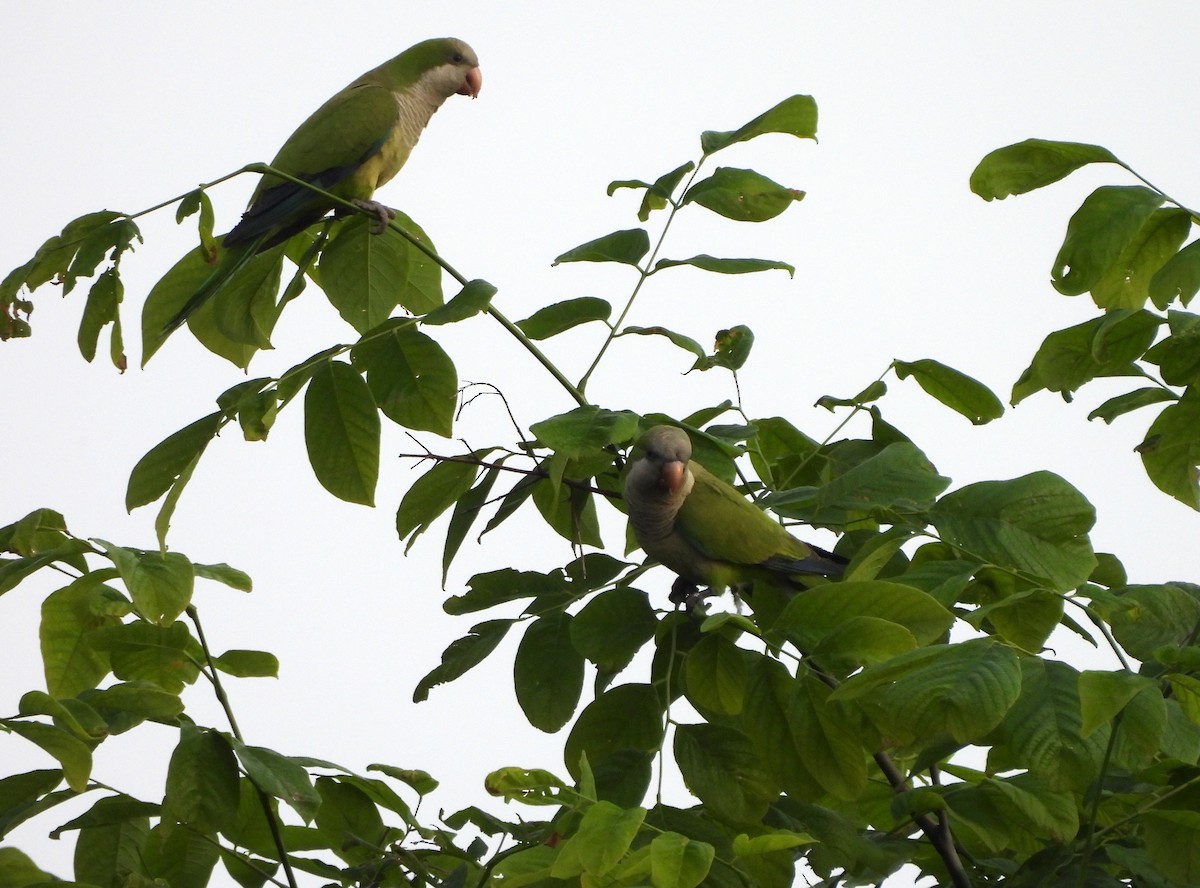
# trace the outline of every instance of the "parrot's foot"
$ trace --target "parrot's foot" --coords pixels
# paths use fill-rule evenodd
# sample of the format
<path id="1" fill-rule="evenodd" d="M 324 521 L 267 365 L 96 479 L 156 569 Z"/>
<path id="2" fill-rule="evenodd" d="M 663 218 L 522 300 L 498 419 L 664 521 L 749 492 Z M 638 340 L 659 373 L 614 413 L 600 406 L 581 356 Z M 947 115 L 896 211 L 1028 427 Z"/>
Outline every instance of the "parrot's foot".
<path id="1" fill-rule="evenodd" d="M 374 217 L 370 223 L 370 230 L 372 234 L 379 235 L 386 231 L 390 222 L 396 215 L 396 211 L 376 201 L 355 199 L 351 201 L 356 207 L 370 213 Z"/>
<path id="2" fill-rule="evenodd" d="M 699 586 L 680 577 L 673 582 L 669 600 L 677 605 L 677 609 L 682 609 L 694 616 L 702 616 L 706 614 L 707 608 L 705 598 L 712 594 L 710 588 L 701 590 Z"/>
<path id="3" fill-rule="evenodd" d="M 696 598 L 701 596 L 697 585 L 686 580 L 682 577 L 677 577 L 673 583 L 669 597 L 669 600 L 674 604 L 678 605 L 686 603 Z"/>

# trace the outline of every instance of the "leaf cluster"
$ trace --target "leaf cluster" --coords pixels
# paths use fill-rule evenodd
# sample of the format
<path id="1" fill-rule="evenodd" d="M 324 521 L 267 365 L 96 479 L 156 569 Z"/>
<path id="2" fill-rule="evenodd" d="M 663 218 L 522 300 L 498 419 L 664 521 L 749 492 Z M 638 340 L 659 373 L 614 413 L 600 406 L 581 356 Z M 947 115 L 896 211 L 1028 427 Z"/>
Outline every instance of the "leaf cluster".
<path id="1" fill-rule="evenodd" d="M 754 333 L 746 324 L 705 332 L 625 323 L 658 274 L 683 266 L 728 276 L 797 269 L 774 258 L 663 255 L 675 214 L 708 211 L 734 222 L 768 223 L 804 196 L 756 171 L 727 165 L 701 175 L 712 155 L 765 135 L 816 138 L 816 102 L 794 95 L 735 130 L 703 133 L 698 156 L 657 177 L 613 181 L 608 190 L 639 192 L 638 222 L 559 253 L 557 264 L 609 262 L 629 269 L 629 295 L 568 297 L 513 323 L 495 306 L 495 287 L 456 272 L 409 218 L 373 238 L 359 219 L 327 220 L 245 264 L 189 325 L 207 348 L 244 369 L 270 339 L 281 310 L 309 285 L 322 291 L 357 336 L 301 360 L 282 375 L 245 380 L 216 397 L 217 409 L 164 439 L 133 468 L 125 502 L 130 509 L 159 502 L 157 550 L 75 538 L 59 513 L 42 509 L 0 530 L 0 594 L 40 571 L 62 572 L 70 582 L 45 598 L 40 633 L 47 688 L 28 692 L 0 726 L 45 750 L 59 767 L 0 778 L 0 834 L 84 791 L 104 796 L 58 831 L 78 832 L 75 880 L 104 885 L 158 880 L 182 888 L 207 884 L 218 860 L 242 886 L 297 884 L 296 871 L 340 885 L 468 885 L 791 886 L 801 865 L 828 884 L 878 884 L 907 864 L 945 885 L 1194 884 L 1200 775 L 1200 588 L 1185 582 L 1130 584 L 1117 556 L 1092 549 L 1093 508 L 1082 493 L 1049 471 L 955 486 L 881 408 L 893 373 L 977 425 L 1002 416 L 1002 403 L 981 381 L 932 359 L 896 360 L 857 394 L 819 400 L 841 423 L 829 434 L 811 435 L 786 416 L 749 416 L 735 397 L 684 416 L 637 413 L 592 401 L 587 384 L 618 336 L 657 336 L 692 356 L 692 370 L 736 374 L 753 356 Z M 374 764 L 365 776 L 328 762 L 251 745 L 240 733 L 221 678 L 273 676 L 277 664 L 268 652 L 211 653 L 198 617 L 196 577 L 250 591 L 249 577 L 225 565 L 201 565 L 166 547 L 171 517 L 200 459 L 219 432 L 236 422 L 246 440 L 263 441 L 283 408 L 301 402 L 310 465 L 318 481 L 339 499 L 373 506 L 385 423 L 448 438 L 465 399 L 437 328 L 484 313 L 521 345 L 574 405 L 465 452 L 414 454 L 431 464 L 397 500 L 397 539 L 408 547 L 443 519 L 443 579 L 472 531 L 485 535 L 514 516 L 563 539 L 572 557 L 548 572 L 510 564 L 476 574 L 443 604 L 448 615 L 488 614 L 450 645 L 413 692 L 417 702 L 495 655 L 508 634 L 519 636 L 511 674 L 518 704 L 532 728 L 563 735 L 563 770 L 497 767 L 484 788 L 495 797 L 552 811 L 544 821 L 504 820 L 473 806 L 428 824 L 403 794 L 423 798 L 437 784 L 427 773 Z M 1167 401 L 1142 450 L 1152 479 L 1174 496 L 1195 488 L 1190 345 L 1189 299 L 1191 213 L 1148 185 L 1097 190 L 1071 221 L 1054 272 L 1061 293 L 1091 292 L 1104 313 L 1093 325 L 1052 334 L 1014 390 L 1013 403 L 1041 388 L 1070 393 L 1092 378 L 1161 372 L 1156 399 L 1134 392 L 1106 404 L 1104 418 Z M 836 535 L 845 576 L 798 593 L 759 582 L 728 598 L 676 610 L 665 605 L 663 572 L 632 558 L 632 541 L 604 542 L 607 515 L 620 520 L 622 471 L 640 431 L 667 421 L 690 432 L 695 459 L 783 521 Z M 81 351 L 109 321 L 120 352 L 118 261 L 136 235 L 132 215 L 94 214 L 72 223 L 0 284 L 10 335 L 28 335 L 29 290 L 99 272 L 81 324 Z M 178 730 L 161 803 L 138 800 L 93 779 L 91 752 L 101 742 L 150 720 Z M 971 187 L 989 200 L 1051 183 L 1087 162 L 1121 163 L 1098 147 L 1030 141 L 988 155 Z M 204 279 L 217 242 L 204 189 L 181 197 L 179 219 L 199 214 L 199 244 L 153 287 L 142 312 L 143 362 L 165 344 L 160 330 Z M 1068 632 L 1110 652 L 1120 669 L 1084 671 L 1052 657 L 1053 633 Z M 560 334 L 589 324 L 596 354 L 574 381 L 546 354 Z M 181 694 L 202 678 L 224 708 L 228 726 L 202 726 L 188 717 Z M 0 872 L 18 885 L 47 879 L 21 852 L 0 848 Z M 681 799 L 662 789 L 669 773 L 687 788 Z"/>

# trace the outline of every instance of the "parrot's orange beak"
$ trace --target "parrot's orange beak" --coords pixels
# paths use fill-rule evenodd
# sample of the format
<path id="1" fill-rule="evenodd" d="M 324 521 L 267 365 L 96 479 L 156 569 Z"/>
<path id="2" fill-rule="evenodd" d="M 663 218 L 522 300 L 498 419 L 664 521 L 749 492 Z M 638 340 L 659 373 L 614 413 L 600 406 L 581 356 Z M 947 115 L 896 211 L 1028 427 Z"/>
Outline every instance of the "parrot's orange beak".
<path id="1" fill-rule="evenodd" d="M 457 94 L 468 95 L 473 99 L 477 97 L 481 89 L 482 83 L 482 76 L 480 68 L 476 67 L 469 70 L 466 75 L 465 83 L 457 92 Z"/>
<path id="2" fill-rule="evenodd" d="M 686 463 L 679 460 L 671 460 L 663 464 L 660 479 L 662 485 L 669 493 L 674 494 L 678 492 L 684 481 L 686 473 Z"/>

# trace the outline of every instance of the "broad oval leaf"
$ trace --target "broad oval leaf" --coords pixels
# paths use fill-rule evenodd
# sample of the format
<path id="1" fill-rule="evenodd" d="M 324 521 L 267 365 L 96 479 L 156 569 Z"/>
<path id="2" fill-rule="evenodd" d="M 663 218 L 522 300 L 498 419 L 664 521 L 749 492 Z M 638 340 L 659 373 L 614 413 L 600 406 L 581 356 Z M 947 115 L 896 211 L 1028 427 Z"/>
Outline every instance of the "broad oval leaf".
<path id="1" fill-rule="evenodd" d="M 1054 262 L 1051 274 L 1052 284 L 1062 295 L 1078 295 L 1091 289 L 1101 282 L 1106 271 L 1114 265 L 1150 217 L 1162 205 L 1164 198 L 1159 192 L 1140 186 L 1101 186 L 1090 194 L 1069 221 L 1064 241 Z"/>
<path id="2" fill-rule="evenodd" d="M 1056 182 L 1082 166 L 1093 163 L 1119 163 L 1118 159 L 1103 147 L 1088 144 L 1035 139 L 1028 140 L 991 151 L 979 163 L 970 178 L 970 190 L 986 200 L 1002 199 L 1010 195 L 1022 194 Z"/>
<path id="3" fill-rule="evenodd" d="M 1097 563 L 1087 535 L 1095 521 L 1095 510 L 1081 493 L 1056 474 L 1042 471 L 1006 481 L 979 482 L 952 492 L 937 502 L 929 514 L 942 538 L 974 557 L 986 559 L 999 566 L 1017 569 L 1048 580 L 1057 591 L 1070 591 L 1085 582 Z"/>
<path id="4" fill-rule="evenodd" d="M 342 361 L 327 361 L 314 371 L 305 395 L 305 441 L 310 464 L 318 480 L 326 490 L 344 501 L 373 506 L 379 465 L 380 423 L 375 401 L 367 384 L 354 368 Z"/>
<path id="5" fill-rule="evenodd" d="M 1168 259 L 1174 256 L 1191 229 L 1192 219 L 1188 211 L 1173 207 L 1155 210 L 1105 273 L 1091 288 L 1094 301 L 1100 307 L 1106 309 L 1137 309 L 1142 307 L 1150 295 L 1150 282 Z"/>
<path id="6" fill-rule="evenodd" d="M 747 737 L 733 728 L 717 724 L 677 725 L 674 746 L 675 758 L 686 785 L 718 819 L 737 825 L 758 823 L 780 792 L 767 773 Z"/>
<path id="7" fill-rule="evenodd" d="M 1189 244 L 1172 257 L 1154 274 L 1149 286 L 1149 295 L 1155 306 L 1161 310 L 1177 299 L 1185 308 L 1200 289 L 1200 240 Z"/>
<path id="8" fill-rule="evenodd" d="M 415 430 L 430 431 L 448 438 L 453 434 L 453 418 L 458 396 L 458 377 L 453 361 L 438 343 L 404 319 L 392 319 L 365 334 L 351 352 L 352 363 L 365 375 L 368 387 L 381 412 L 399 425 Z"/>
<path id="9" fill-rule="evenodd" d="M 1200 488 L 1198 484 L 1198 468 L 1200 464 L 1200 392 L 1190 386 L 1179 401 L 1164 408 L 1148 429 L 1145 440 L 1136 448 L 1141 458 L 1147 475 L 1159 489 L 1193 509 L 1200 509 Z"/>
<path id="10" fill-rule="evenodd" d="M 645 230 L 639 228 L 613 232 L 578 246 L 559 255 L 551 265 L 557 265 L 564 262 L 614 262 L 636 266 L 649 250 L 649 236 Z"/>
<path id="11" fill-rule="evenodd" d="M 1003 405 L 997 396 L 987 387 L 973 378 L 953 368 L 931 359 L 923 359 L 911 362 L 897 360 L 893 363 L 901 380 L 912 376 L 924 391 L 977 425 L 984 424 L 1001 416 L 1004 410 Z"/>
<path id="12" fill-rule="evenodd" d="M 748 653 L 720 633 L 709 633 L 686 654 L 684 661 L 685 692 L 689 700 L 699 708 L 722 715 L 736 715 L 741 712 L 748 675 Z"/>
<path id="13" fill-rule="evenodd" d="M 596 297 L 580 297 L 559 302 L 543 307 L 527 318 L 515 323 L 531 340 L 544 340 L 584 323 L 595 321 L 607 321 L 611 314 L 612 309 L 609 301 Z"/>
<path id="14" fill-rule="evenodd" d="M 646 593 L 628 587 L 620 586 L 593 596 L 572 620 L 570 629 L 572 641 L 577 650 L 604 672 L 612 672 L 625 668 L 644 643 L 652 638 L 658 626 L 658 621 Z"/>
<path id="15" fill-rule="evenodd" d="M 435 326 L 461 321 L 489 310 L 492 299 L 497 292 L 497 288 L 486 280 L 475 279 L 466 283 L 461 291 L 444 304 L 425 314 L 421 319 L 422 324 Z"/>
<path id="16" fill-rule="evenodd" d="M 472 628 L 467 635 L 452 642 L 444 651 L 439 665 L 424 676 L 413 691 L 413 703 L 424 702 L 433 687 L 456 679 L 484 660 L 495 649 L 515 621 L 508 619 L 499 619 L 478 624 Z"/>
<path id="17" fill-rule="evenodd" d="M 726 132 L 706 131 L 701 135 L 701 147 L 706 156 L 733 144 L 748 140 L 767 133 L 781 133 L 803 138 L 815 139 L 818 115 L 816 102 L 811 96 L 798 94 L 789 97 L 767 111 L 735 130 Z"/>
<path id="18" fill-rule="evenodd" d="M 816 587 L 792 598 L 773 626 L 773 631 L 778 632 L 802 650 L 811 651 L 850 620 L 863 617 L 889 621 L 907 630 L 919 645 L 928 645 L 941 638 L 955 621 L 954 615 L 925 592 L 911 586 L 884 580 L 855 581 L 851 580 Z"/>
<path id="19" fill-rule="evenodd" d="M 581 694 L 584 677 L 584 659 L 572 644 L 570 631 L 573 618 L 568 614 L 560 612 L 541 617 L 529 625 L 518 647 L 514 662 L 514 685 L 518 702 L 531 725 L 547 733 L 554 733 L 563 727 L 574 713 Z"/>
<path id="20" fill-rule="evenodd" d="M 694 202 L 718 214 L 736 221 L 763 222 L 778 216 L 794 202 L 804 199 L 804 192 L 787 188 L 752 170 L 726 167 L 719 167 L 707 178 L 692 185 L 683 197 L 682 204 Z"/>
<path id="21" fill-rule="evenodd" d="M 188 467 L 196 461 L 219 431 L 223 422 L 223 414 L 219 411 L 201 418 L 169 436 L 146 453 L 133 468 L 126 490 L 125 507 L 130 511 L 140 506 L 153 502 L 166 493 Z"/>
<path id="22" fill-rule="evenodd" d="M 411 547 L 417 537 L 435 520 L 469 490 L 476 479 L 479 469 L 478 465 L 469 461 L 445 460 L 436 463 L 432 468 L 413 483 L 402 499 L 397 511 L 396 526 L 399 539 L 407 540 L 405 552 Z"/>
<path id="23" fill-rule="evenodd" d="M 201 729 L 186 722 L 181 727 L 180 738 L 171 756 L 167 772 L 164 805 L 164 810 L 179 822 L 204 832 L 217 832 L 231 824 L 237 816 L 240 796 L 238 767 L 234 754 L 227 740 L 216 731 Z"/>
<path id="24" fill-rule="evenodd" d="M 663 739 L 663 709 L 657 691 L 649 684 L 626 684 L 611 688 L 598 696 L 581 713 L 571 731 L 564 748 L 565 763 L 573 778 L 579 779 L 581 756 L 585 755 L 593 768 L 599 769 L 606 759 L 624 752 L 650 753 L 659 748 Z"/>
<path id="25" fill-rule="evenodd" d="M 638 416 L 630 411 L 611 411 L 590 405 L 582 406 L 531 425 L 530 430 L 545 445 L 566 458 L 576 458 L 587 456 L 608 445 L 626 442 L 637 432 Z"/>

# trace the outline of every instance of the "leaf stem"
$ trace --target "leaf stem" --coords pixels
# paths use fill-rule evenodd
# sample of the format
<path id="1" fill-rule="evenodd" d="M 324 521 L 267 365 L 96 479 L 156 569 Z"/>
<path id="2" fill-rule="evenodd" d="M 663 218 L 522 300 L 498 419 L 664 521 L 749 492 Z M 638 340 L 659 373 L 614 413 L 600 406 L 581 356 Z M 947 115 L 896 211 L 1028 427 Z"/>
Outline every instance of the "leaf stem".
<path id="1" fill-rule="evenodd" d="M 638 266 L 639 278 L 617 319 L 610 327 L 609 331 L 590 365 L 579 380 L 577 387 L 580 392 L 586 391 L 587 383 L 613 341 L 617 336 L 643 285 L 652 273 L 653 262 L 658 255 L 674 218 L 680 207 L 674 200 L 669 200 L 671 208 L 658 239 L 646 260 L 644 267 Z M 686 194 L 699 172 L 707 155 L 703 155 L 697 163 L 681 192 Z"/>

